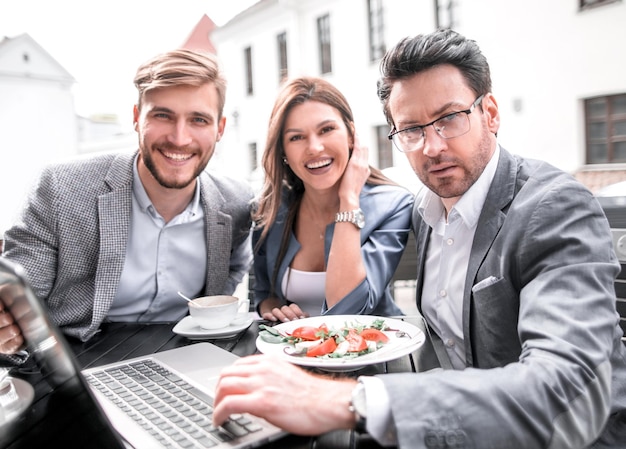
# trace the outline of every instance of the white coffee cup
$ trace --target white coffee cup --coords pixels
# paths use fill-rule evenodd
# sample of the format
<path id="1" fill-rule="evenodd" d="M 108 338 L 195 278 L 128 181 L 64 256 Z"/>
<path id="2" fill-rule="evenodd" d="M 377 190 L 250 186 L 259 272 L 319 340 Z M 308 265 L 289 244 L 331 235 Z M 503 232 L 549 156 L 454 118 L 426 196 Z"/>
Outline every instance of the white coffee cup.
<path id="1" fill-rule="evenodd" d="M 244 322 L 248 315 L 249 301 L 247 298 L 241 300 L 237 297 L 225 295 L 215 295 L 196 298 L 189 303 L 189 308 L 190 314 L 193 319 L 201 328 L 210 330 L 223 328 L 233 324 L 240 324 Z"/>

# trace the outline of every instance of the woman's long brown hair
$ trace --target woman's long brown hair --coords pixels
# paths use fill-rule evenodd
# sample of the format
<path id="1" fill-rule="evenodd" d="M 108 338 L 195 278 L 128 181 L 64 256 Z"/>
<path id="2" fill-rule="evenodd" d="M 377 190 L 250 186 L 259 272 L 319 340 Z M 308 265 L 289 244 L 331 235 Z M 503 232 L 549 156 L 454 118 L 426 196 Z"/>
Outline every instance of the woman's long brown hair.
<path id="1" fill-rule="evenodd" d="M 280 91 L 274 105 L 270 118 L 266 144 L 262 162 L 265 172 L 265 180 L 254 215 L 255 225 L 262 228 L 261 235 L 256 249 L 266 237 L 270 227 L 274 224 L 284 195 L 289 206 L 278 255 L 271 283 L 271 292 L 274 293 L 278 269 L 286 252 L 290 236 L 305 189 L 302 180 L 298 178 L 288 165 L 284 163 L 285 154 L 283 140 L 284 125 L 289 112 L 296 106 L 311 100 L 324 103 L 338 110 L 352 140 L 354 140 L 353 113 L 346 99 L 338 89 L 326 80 L 314 77 L 300 77 L 288 81 Z M 397 185 L 378 169 L 370 166 L 370 174 L 367 184 L 380 185 L 386 184 Z"/>

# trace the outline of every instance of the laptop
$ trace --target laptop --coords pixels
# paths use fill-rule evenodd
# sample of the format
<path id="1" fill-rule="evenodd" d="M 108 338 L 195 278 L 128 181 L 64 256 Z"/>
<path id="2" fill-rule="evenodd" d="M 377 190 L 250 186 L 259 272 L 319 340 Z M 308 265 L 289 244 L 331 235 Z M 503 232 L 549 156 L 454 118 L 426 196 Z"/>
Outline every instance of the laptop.
<path id="1" fill-rule="evenodd" d="M 66 420 L 81 419 L 82 435 L 67 436 L 79 447 L 128 448 L 141 449 L 148 448 L 203 447 L 240 449 L 257 447 L 285 436 L 285 432 L 263 420 L 250 415 L 235 415 L 222 426 L 215 428 L 211 423 L 212 397 L 220 371 L 239 357 L 206 341 L 174 349 L 88 369 L 82 371 L 63 335 L 49 318 L 46 305 L 36 297 L 27 282 L 22 267 L 0 256 L 0 298 L 15 318 L 23 333 L 30 353 L 54 391 L 52 400 L 63 401 L 63 408 L 68 414 Z"/>

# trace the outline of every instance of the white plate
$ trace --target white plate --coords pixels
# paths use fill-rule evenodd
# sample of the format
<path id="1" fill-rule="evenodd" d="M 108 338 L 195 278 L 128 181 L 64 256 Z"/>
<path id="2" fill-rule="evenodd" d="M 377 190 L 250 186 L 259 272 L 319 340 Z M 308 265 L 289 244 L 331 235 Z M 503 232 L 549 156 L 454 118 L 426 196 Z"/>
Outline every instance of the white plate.
<path id="1" fill-rule="evenodd" d="M 254 320 L 252 316 L 242 323 L 218 329 L 203 329 L 197 324 L 191 316 L 187 316 L 177 323 L 173 330 L 173 332 L 192 340 L 217 339 L 222 339 L 231 337 L 248 328 Z"/>
<path id="2" fill-rule="evenodd" d="M 284 343 L 270 343 L 265 341 L 259 336 L 256 341 L 257 348 L 262 353 L 275 355 L 289 362 L 303 366 L 314 367 L 329 371 L 347 371 L 360 369 L 365 366 L 393 360 L 413 352 L 423 345 L 426 337 L 421 330 L 412 324 L 396 319 L 367 315 L 328 315 L 312 317 L 280 324 L 272 327 L 289 334 L 299 326 L 312 326 L 317 327 L 324 323 L 330 328 L 339 328 L 346 324 L 361 324 L 366 325 L 378 319 L 383 319 L 386 326 L 392 330 L 384 332 L 389 338 L 389 342 L 377 351 L 351 359 L 306 357 L 289 355 L 283 351 L 290 344 Z M 399 337 L 397 331 L 402 331 L 407 336 Z"/>

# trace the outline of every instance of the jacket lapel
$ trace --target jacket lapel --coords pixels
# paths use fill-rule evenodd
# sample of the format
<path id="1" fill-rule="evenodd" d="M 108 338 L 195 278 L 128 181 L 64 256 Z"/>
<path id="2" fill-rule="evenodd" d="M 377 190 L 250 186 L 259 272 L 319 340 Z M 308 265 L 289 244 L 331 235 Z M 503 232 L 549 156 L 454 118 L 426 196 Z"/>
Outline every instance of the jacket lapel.
<path id="1" fill-rule="evenodd" d="M 132 194 L 133 164 L 135 153 L 131 155 L 121 155 L 114 160 L 104 180 L 112 190 L 108 193 L 101 195 L 98 199 L 99 232 L 100 236 L 98 268 L 96 274 L 95 284 L 96 288 L 95 298 L 103 298 L 102 302 L 94 305 L 94 314 L 92 323 L 99 323 L 105 318 L 116 293 L 123 269 L 125 260 L 125 255 L 130 223 Z"/>
<path id="2" fill-rule="evenodd" d="M 501 147 L 497 169 L 478 221 L 470 256 L 464 289 L 463 312 L 463 327 L 464 333 L 467 365 L 472 366 L 474 361 L 472 353 L 470 316 L 472 287 L 477 281 L 476 276 L 478 271 L 502 226 L 506 217 L 506 210 L 514 197 L 517 173 L 517 163 L 514 157 Z"/>
<path id="3" fill-rule="evenodd" d="M 432 230 L 422 219 L 418 211 L 418 207 L 420 202 L 420 196 L 416 196 L 413 207 L 412 225 L 415 236 L 416 243 L 417 259 L 419 262 L 417 265 L 416 292 L 416 301 L 418 309 L 421 310 L 421 301 L 423 285 L 424 272 L 425 262 L 427 254 L 428 243 Z"/>
<path id="4" fill-rule="evenodd" d="M 200 175 L 201 181 L 201 196 L 200 200 L 204 211 L 205 221 L 207 264 L 205 291 L 205 295 L 213 295 L 222 294 L 223 287 L 228 282 L 229 270 L 216 269 L 216 267 L 230 267 L 230 254 L 232 238 L 232 218 L 221 211 L 225 200 L 214 182 L 205 172 Z"/>

